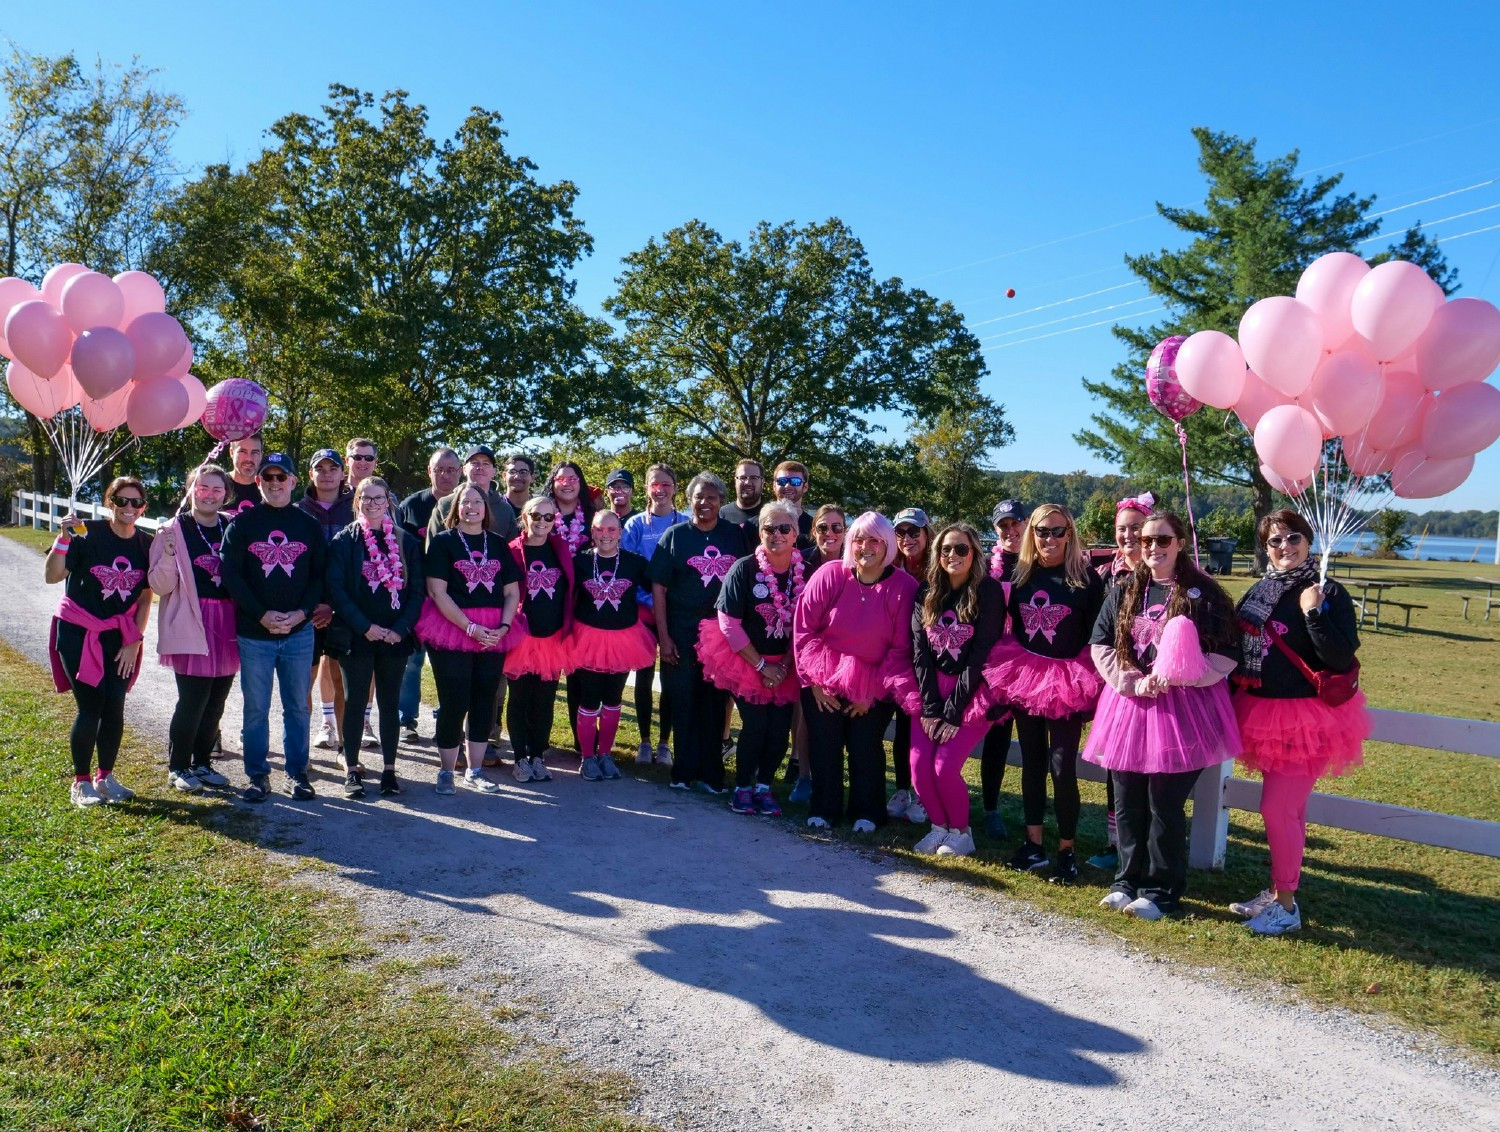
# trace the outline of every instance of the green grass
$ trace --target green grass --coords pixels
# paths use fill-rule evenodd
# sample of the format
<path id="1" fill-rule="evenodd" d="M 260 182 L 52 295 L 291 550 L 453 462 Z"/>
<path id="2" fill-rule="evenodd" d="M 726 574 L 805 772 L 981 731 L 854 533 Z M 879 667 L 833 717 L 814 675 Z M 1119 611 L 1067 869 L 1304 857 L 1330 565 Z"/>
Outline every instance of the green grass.
<path id="1" fill-rule="evenodd" d="M 0 526 L 0 534 L 19 542 L 33 547 L 40 552 L 44 553 L 56 538 L 56 532 L 28 527 L 8 526 Z"/>
<path id="2" fill-rule="evenodd" d="M 453 1001 L 431 977 L 452 961 L 441 953 L 427 963 L 379 962 L 380 942 L 359 933 L 355 910 L 288 879 L 294 866 L 275 865 L 254 845 L 258 820 L 231 802 L 184 800 L 148 785 L 162 776 L 143 748 L 128 738 L 120 772 L 141 794 L 134 804 L 79 812 L 67 802 L 66 734 L 72 718 L 71 700 L 53 694 L 36 667 L 0 647 L 0 977 L 0 1128 L 36 1130 L 115 1129 L 620 1129 L 638 1126 L 621 1115 L 630 1093 L 623 1079 L 536 1060 L 497 1024 L 505 1011 L 481 1000 Z"/>

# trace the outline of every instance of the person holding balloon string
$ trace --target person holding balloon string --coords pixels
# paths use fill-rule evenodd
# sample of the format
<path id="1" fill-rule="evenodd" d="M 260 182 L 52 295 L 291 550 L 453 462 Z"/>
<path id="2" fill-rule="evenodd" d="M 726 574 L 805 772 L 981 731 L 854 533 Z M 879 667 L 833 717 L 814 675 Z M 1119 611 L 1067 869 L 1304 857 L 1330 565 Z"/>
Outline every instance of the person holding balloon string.
<path id="1" fill-rule="evenodd" d="M 1006 710 L 985 734 L 981 754 L 981 797 L 985 834 L 997 840 L 1007 837 L 1007 830 L 999 811 L 999 799 L 1011 745 L 1014 719 L 1012 711 Z M 1000 584 L 1008 604 L 1020 550 L 1027 531 L 1027 511 L 1021 500 L 1003 499 L 993 509 L 991 519 L 996 536 L 988 564 L 989 576 Z"/>
<path id="2" fill-rule="evenodd" d="M 1306 835 L 1306 805 L 1319 777 L 1346 774 L 1362 764 L 1362 745 L 1372 729 L 1364 695 L 1355 687 L 1337 704 L 1314 682 L 1321 673 L 1357 673 L 1359 640 L 1355 608 L 1348 591 L 1331 579 L 1320 581 L 1311 525 L 1293 510 L 1281 509 L 1263 516 L 1256 529 L 1271 567 L 1243 597 L 1236 610 L 1244 633 L 1233 701 L 1243 747 L 1240 762 L 1262 775 L 1261 810 L 1270 850 L 1271 885 L 1254 898 L 1229 905 L 1254 934 L 1277 935 L 1300 930 L 1303 916 L 1297 898 Z"/>
<path id="3" fill-rule="evenodd" d="M 72 692 L 78 709 L 68 738 L 74 773 L 69 800 L 77 807 L 128 801 L 135 796 L 113 773 L 123 735 L 125 697 L 139 675 L 139 654 L 153 599 L 148 580 L 151 534 L 136 528 L 147 502 L 143 482 L 135 476 L 118 476 L 110 482 L 105 495 L 111 518 L 84 521 L 80 534 L 65 526 L 43 559 L 46 584 L 65 583 L 64 593 L 50 629 L 49 654 L 56 691 Z"/>

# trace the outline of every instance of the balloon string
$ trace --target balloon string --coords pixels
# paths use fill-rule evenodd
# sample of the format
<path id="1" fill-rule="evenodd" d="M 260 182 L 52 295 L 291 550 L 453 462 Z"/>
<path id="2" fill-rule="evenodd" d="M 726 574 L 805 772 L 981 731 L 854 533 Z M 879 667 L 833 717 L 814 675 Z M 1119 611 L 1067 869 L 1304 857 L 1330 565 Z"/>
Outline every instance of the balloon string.
<path id="1" fill-rule="evenodd" d="M 220 439 L 203 460 L 203 463 L 209 463 L 214 461 L 226 447 L 227 441 Z"/>
<path id="2" fill-rule="evenodd" d="M 1193 513 L 1190 490 L 1190 478 L 1187 451 L 1188 438 L 1185 430 L 1179 422 L 1174 422 L 1174 428 L 1182 450 L 1182 464 L 1184 480 L 1187 515 L 1192 533 L 1194 558 L 1195 565 L 1201 568 L 1195 519 Z"/>

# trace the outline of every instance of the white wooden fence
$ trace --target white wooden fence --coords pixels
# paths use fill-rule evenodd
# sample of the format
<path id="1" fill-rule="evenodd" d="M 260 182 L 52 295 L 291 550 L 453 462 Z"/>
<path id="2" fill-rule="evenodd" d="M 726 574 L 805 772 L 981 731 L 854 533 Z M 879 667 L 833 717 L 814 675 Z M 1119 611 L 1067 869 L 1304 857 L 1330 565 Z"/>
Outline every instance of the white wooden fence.
<path id="1" fill-rule="evenodd" d="M 21 490 L 12 496 L 12 521 L 15 526 L 29 526 L 36 529 L 59 530 L 61 520 L 70 510 L 69 501 L 65 498 Z M 84 519 L 107 518 L 108 513 L 105 505 L 77 501 L 70 509 Z M 137 526 L 144 530 L 155 531 L 162 521 L 142 515 L 137 521 Z"/>

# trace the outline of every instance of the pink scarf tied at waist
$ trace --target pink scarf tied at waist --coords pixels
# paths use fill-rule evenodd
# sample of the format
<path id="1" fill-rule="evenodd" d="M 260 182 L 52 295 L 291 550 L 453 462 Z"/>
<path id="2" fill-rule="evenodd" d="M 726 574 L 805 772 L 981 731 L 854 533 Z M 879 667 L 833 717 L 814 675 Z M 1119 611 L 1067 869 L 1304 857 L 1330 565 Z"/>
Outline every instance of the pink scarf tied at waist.
<path id="1" fill-rule="evenodd" d="M 76 680 L 95 688 L 105 676 L 103 649 L 99 635 L 112 629 L 121 632 L 122 647 L 142 640 L 143 635 L 135 620 L 137 604 L 111 618 L 100 619 L 66 596 L 62 600 L 53 621 L 49 644 L 49 652 L 55 689 L 60 693 L 72 690 L 73 679 L 68 676 L 57 647 L 57 626 L 60 621 L 81 627 L 86 632 Z M 130 677 L 128 687 L 132 687 L 141 669 L 138 663 Z"/>

